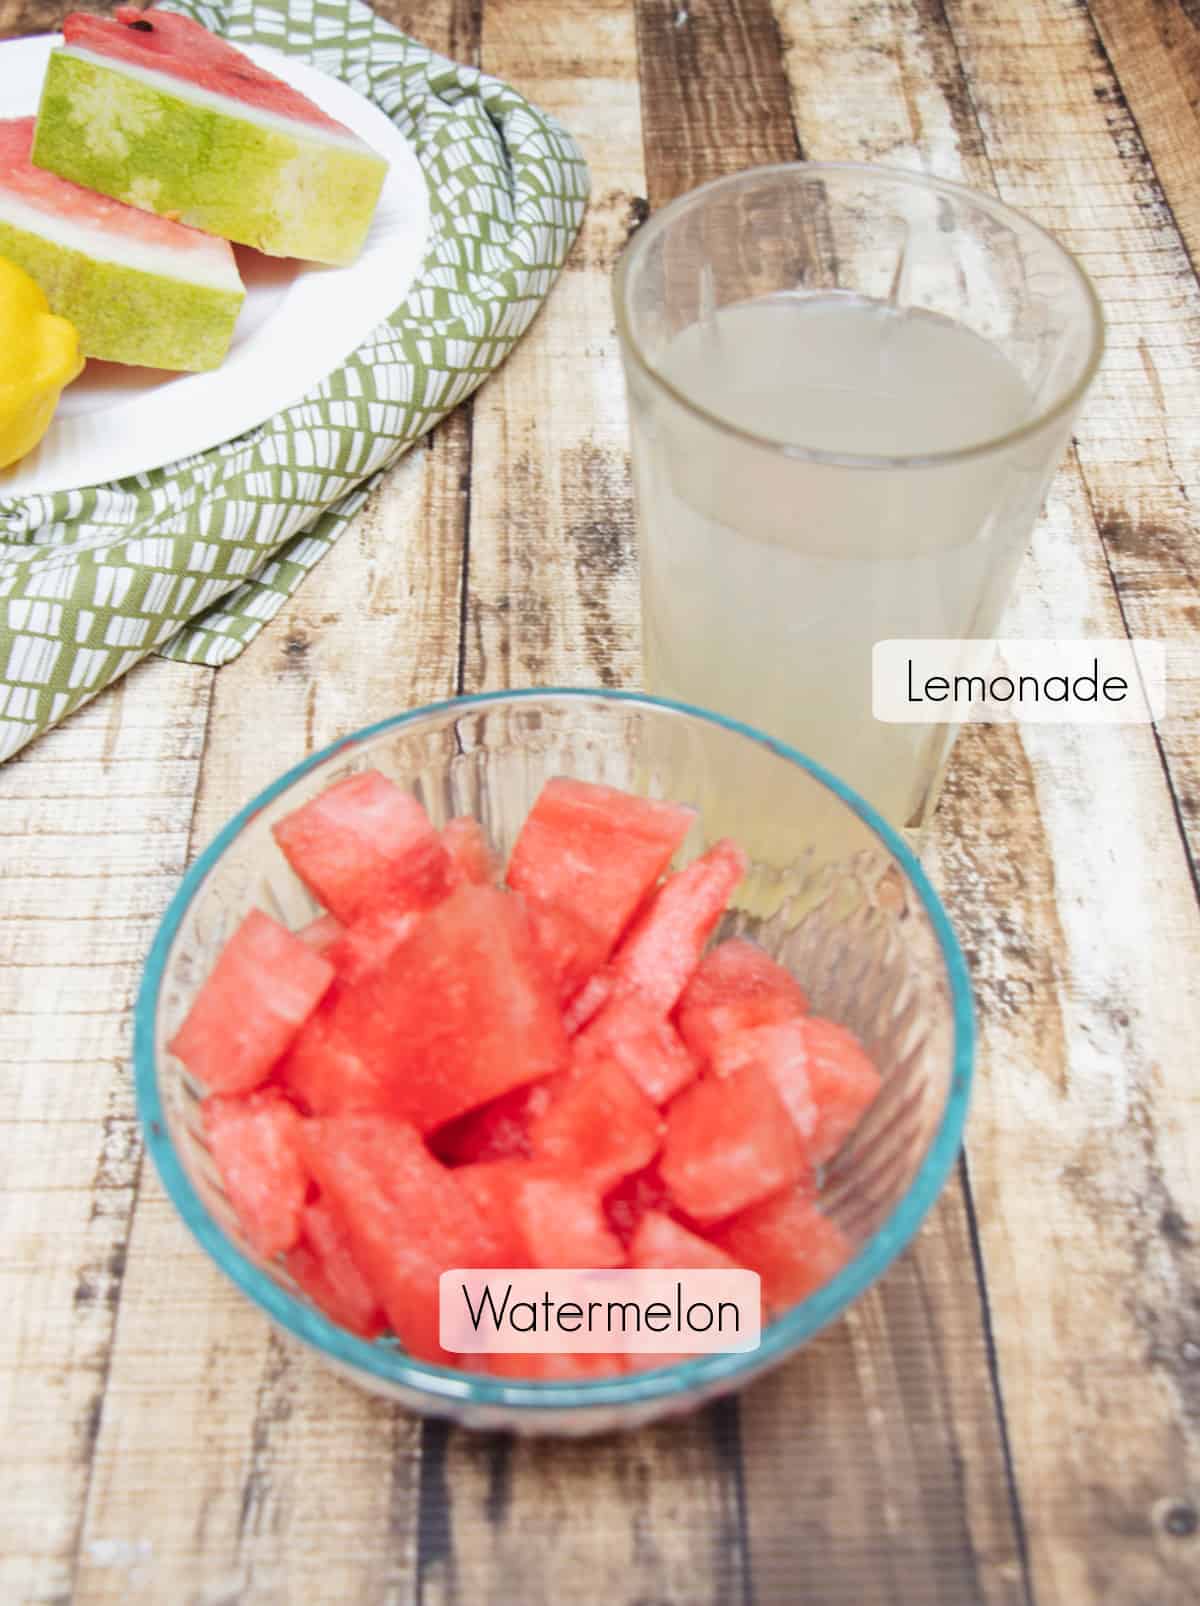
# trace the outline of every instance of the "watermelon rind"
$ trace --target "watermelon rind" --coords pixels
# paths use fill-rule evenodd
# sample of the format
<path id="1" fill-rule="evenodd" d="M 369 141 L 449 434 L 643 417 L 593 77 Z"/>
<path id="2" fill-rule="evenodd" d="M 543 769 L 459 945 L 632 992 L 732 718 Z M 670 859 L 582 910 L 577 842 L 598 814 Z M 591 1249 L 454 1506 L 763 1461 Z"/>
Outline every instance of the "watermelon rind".
<path id="1" fill-rule="evenodd" d="M 163 73 L 108 62 L 74 46 L 52 51 L 39 109 L 33 155 L 35 165 L 106 195 L 269 254 L 337 265 L 352 263 L 362 248 L 389 164 L 350 134 L 343 136 L 310 123 L 240 106 L 233 98 L 188 85 Z"/>
<path id="2" fill-rule="evenodd" d="M 185 371 L 204 371 L 216 368 L 226 356 L 245 292 L 207 286 L 185 278 L 173 278 L 103 260 L 84 251 L 67 248 L 40 233 L 10 225 L 0 217 L 0 254 L 19 265 L 41 286 L 53 311 L 76 326 L 83 355 L 119 363 Z"/>

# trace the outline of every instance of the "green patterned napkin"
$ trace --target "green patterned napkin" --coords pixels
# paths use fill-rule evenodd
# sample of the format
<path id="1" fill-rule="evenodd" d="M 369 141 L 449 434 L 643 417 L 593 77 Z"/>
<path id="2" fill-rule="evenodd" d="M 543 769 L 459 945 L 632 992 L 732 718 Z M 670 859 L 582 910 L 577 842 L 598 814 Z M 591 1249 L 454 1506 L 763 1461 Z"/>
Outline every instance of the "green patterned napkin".
<path id="1" fill-rule="evenodd" d="M 510 88 L 470 68 L 454 65 L 380 20 L 359 0 L 173 0 L 171 5 L 236 43 L 257 42 L 300 57 L 344 81 L 384 110 L 411 141 L 429 180 L 432 220 L 426 261 L 407 299 L 346 362 L 306 396 L 241 438 L 159 470 L 94 489 L 0 500 L 0 759 L 8 757 L 151 653 L 217 666 L 237 656 L 332 545 L 369 493 L 372 479 L 474 390 L 503 359 L 532 320 L 576 237 L 587 197 L 587 169 L 571 136 Z"/>

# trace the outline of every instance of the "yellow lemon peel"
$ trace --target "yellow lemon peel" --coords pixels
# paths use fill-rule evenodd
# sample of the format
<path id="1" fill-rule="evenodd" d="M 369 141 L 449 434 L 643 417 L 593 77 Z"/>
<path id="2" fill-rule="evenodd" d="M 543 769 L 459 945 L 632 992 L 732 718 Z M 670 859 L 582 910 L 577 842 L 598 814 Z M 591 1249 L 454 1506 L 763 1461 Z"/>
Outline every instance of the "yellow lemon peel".
<path id="1" fill-rule="evenodd" d="M 45 293 L 29 275 L 9 260 L 0 256 L 0 470 L 31 452 L 47 431 L 63 389 L 80 373 L 84 365 L 74 325 L 50 312 Z"/>

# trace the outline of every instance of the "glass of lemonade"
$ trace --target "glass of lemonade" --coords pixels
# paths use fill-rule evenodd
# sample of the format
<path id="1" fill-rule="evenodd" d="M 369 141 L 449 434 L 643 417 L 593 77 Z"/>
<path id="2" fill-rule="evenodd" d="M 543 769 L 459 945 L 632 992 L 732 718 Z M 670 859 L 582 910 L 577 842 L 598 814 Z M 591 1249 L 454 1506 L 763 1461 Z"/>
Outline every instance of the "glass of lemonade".
<path id="1" fill-rule="evenodd" d="M 614 293 L 630 406 L 634 476 L 640 523 L 646 689 L 746 720 L 807 752 L 865 795 L 894 826 L 921 826 L 932 809 L 953 733 L 949 726 L 880 723 L 872 717 L 872 648 L 885 639 L 992 637 L 1047 487 L 1103 350 L 1103 323 L 1095 293 L 1075 258 L 1033 222 L 986 197 L 929 177 L 851 164 L 804 163 L 751 170 L 707 185 L 663 208 L 636 234 L 618 266 Z"/>

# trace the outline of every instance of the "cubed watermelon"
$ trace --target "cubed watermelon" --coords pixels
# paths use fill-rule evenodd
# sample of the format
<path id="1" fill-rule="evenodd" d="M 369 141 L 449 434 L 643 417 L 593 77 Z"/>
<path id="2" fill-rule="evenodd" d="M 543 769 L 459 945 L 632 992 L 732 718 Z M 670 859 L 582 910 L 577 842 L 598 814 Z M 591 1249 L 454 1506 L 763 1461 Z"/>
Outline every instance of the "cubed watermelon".
<path id="1" fill-rule="evenodd" d="M 399 945 L 406 940 L 422 917 L 421 912 L 380 906 L 368 910 L 351 924 L 342 928 L 339 936 L 330 943 L 324 952 L 335 968 L 339 984 L 353 985 L 384 964 Z"/>
<path id="2" fill-rule="evenodd" d="M 558 777 L 545 784 L 521 829 L 511 857 L 507 877 L 510 886 L 542 904 L 556 905 L 583 915 L 607 954 L 684 839 L 695 817 L 691 808 L 638 797 L 604 785 Z"/>
<path id="3" fill-rule="evenodd" d="M 846 1028 L 820 1017 L 807 1017 L 804 1023 L 809 1081 L 817 1111 L 816 1128 L 808 1145 L 813 1164 L 825 1164 L 839 1151 L 876 1097 L 881 1084 L 880 1074 L 858 1039 Z"/>
<path id="4" fill-rule="evenodd" d="M 676 1029 L 639 993 L 614 998 L 572 1041 L 572 1064 L 582 1070 L 604 1063 L 617 1063 L 654 1103 L 664 1105 L 696 1077 L 699 1068 Z"/>
<path id="5" fill-rule="evenodd" d="M 643 1170 L 624 1178 L 606 1194 L 603 1202 L 608 1223 L 624 1244 L 628 1245 L 645 1215 L 651 1211 L 668 1211 L 671 1207 L 670 1196 L 655 1162 Z"/>
<path id="6" fill-rule="evenodd" d="M 425 916 L 385 963 L 339 996 L 332 1011 L 335 1025 L 368 1070 L 386 1082 L 392 1112 L 428 1131 L 518 1086 L 542 1079 L 566 1065 L 568 1047 L 556 998 L 536 958 L 521 901 L 500 889 L 464 884 Z"/>
<path id="7" fill-rule="evenodd" d="M 347 1240 L 354 1260 L 384 1309 L 391 1327 L 409 1352 L 422 1359 L 450 1364 L 438 1340 L 438 1282 L 443 1269 L 502 1265 L 503 1244 L 456 1178 L 429 1153 L 416 1129 L 409 1124 L 366 1115 L 349 1115 L 302 1122 L 307 1163 Z"/>
<path id="8" fill-rule="evenodd" d="M 437 1129 L 429 1138 L 432 1150 L 449 1165 L 485 1163 L 530 1155 L 529 1126 L 548 1106 L 554 1089 L 563 1082 L 567 1073 L 561 1072 L 541 1081 L 519 1087 Z"/>
<path id="9" fill-rule="evenodd" d="M 672 1011 L 697 966 L 706 944 L 749 864 L 744 851 L 729 839 L 723 839 L 702 856 L 668 879 L 639 917 L 603 971 L 592 978 L 568 1011 L 567 1031 L 576 1031 L 611 998 L 636 991 L 664 1017 Z"/>
<path id="10" fill-rule="evenodd" d="M 371 1066 L 367 1065 L 339 1026 L 336 1016 L 336 998 L 327 999 L 306 1023 L 276 1069 L 272 1080 L 307 1113 L 321 1116 L 373 1110 L 385 1111 L 388 1107 L 388 1082 Z"/>
<path id="11" fill-rule="evenodd" d="M 752 1064 L 725 1079 L 703 1077 L 678 1096 L 667 1110 L 667 1129 L 659 1169 L 673 1201 L 684 1213 L 703 1223 L 720 1220 L 799 1181 L 807 1166 L 800 1140 L 768 1075 Z"/>
<path id="12" fill-rule="evenodd" d="M 800 1186 L 755 1205 L 722 1224 L 712 1234 L 713 1242 L 741 1265 L 760 1274 L 765 1308 L 777 1316 L 827 1282 L 851 1258 L 851 1245 L 835 1224 L 821 1213 L 814 1201 L 812 1183 L 806 1179 Z"/>
<path id="13" fill-rule="evenodd" d="M 182 1025 L 168 1046 L 194 1077 L 215 1093 L 243 1093 L 261 1084 L 317 1006 L 335 975 L 331 963 L 260 910 L 251 910 L 224 946 L 210 975 L 200 989 Z"/>
<path id="14" fill-rule="evenodd" d="M 386 1320 L 372 1289 L 354 1261 L 347 1236 L 338 1219 L 322 1199 L 318 1199 L 303 1209 L 300 1242 L 285 1257 L 286 1268 L 304 1292 L 330 1319 L 362 1337 L 372 1340 L 386 1329 Z"/>
<path id="15" fill-rule="evenodd" d="M 531 932 L 541 963 L 552 980 L 557 998 L 564 1004 L 574 996 L 607 958 L 610 944 L 604 935 L 593 928 L 578 911 L 524 895 Z"/>
<path id="16" fill-rule="evenodd" d="M 527 1162 L 518 1158 L 462 1165 L 454 1168 L 453 1175 L 488 1223 L 496 1242 L 498 1263 L 506 1267 L 521 1268 L 530 1265 L 530 1254 L 522 1231 L 514 1214 L 513 1195 L 515 1185 L 530 1172 Z"/>
<path id="17" fill-rule="evenodd" d="M 493 856 L 482 826 L 474 817 L 462 816 L 450 820 L 442 830 L 442 841 L 450 861 L 453 881 L 457 884 L 462 881 L 483 885 L 494 884 L 499 877 L 499 868 Z"/>
<path id="18" fill-rule="evenodd" d="M 316 953 L 326 953 L 330 946 L 341 937 L 344 927 L 332 915 L 324 914 L 311 921 L 294 934 Z"/>
<path id="19" fill-rule="evenodd" d="M 370 908 L 385 904 L 396 910 L 428 908 L 445 896 L 450 887 L 450 859 L 420 802 L 374 769 L 347 776 L 278 822 L 272 831 L 288 862 L 315 898 L 342 923 L 351 923 Z"/>
<path id="20" fill-rule="evenodd" d="M 788 1022 L 744 1028 L 719 1038 L 714 1046 L 711 1066 L 713 1074 L 719 1078 L 731 1075 L 748 1065 L 755 1065 L 766 1072 L 783 1102 L 811 1157 L 811 1143 L 817 1129 L 818 1111 L 809 1075 L 810 1055 L 807 1040 L 807 1017 L 799 1017 Z"/>
<path id="21" fill-rule="evenodd" d="M 265 1089 L 245 1097 L 212 1096 L 204 1100 L 201 1107 L 204 1134 L 230 1203 L 249 1242 L 266 1258 L 292 1248 L 298 1240 L 308 1184 L 308 1174 L 302 1151 L 302 1119 L 294 1107 L 275 1090 Z"/>
<path id="22" fill-rule="evenodd" d="M 625 1176 L 646 1166 L 659 1150 L 664 1127 L 657 1108 L 618 1064 L 608 1060 L 572 1078 L 553 1096 L 548 1109 L 531 1123 L 529 1138 L 533 1156 L 588 1181 L 603 1192 Z"/>
<path id="23" fill-rule="evenodd" d="M 706 1239 L 692 1232 L 663 1212 L 650 1210 L 642 1217 L 629 1246 L 629 1265 L 638 1269 L 739 1270 L 739 1263 Z"/>
<path id="24" fill-rule="evenodd" d="M 512 1196 L 512 1218 L 529 1251 L 528 1265 L 550 1268 L 611 1268 L 624 1263 L 624 1247 L 607 1224 L 598 1192 L 585 1181 L 549 1172 L 530 1162 L 522 1175 L 513 1161 Z"/>
<path id="25" fill-rule="evenodd" d="M 808 1011 L 806 994 L 788 970 L 755 945 L 743 939 L 731 939 L 718 944 L 705 955 L 680 998 L 677 1016 L 679 1031 L 692 1053 L 704 1064 L 711 1058 L 715 1042 L 737 1030 L 787 1021 Z"/>

